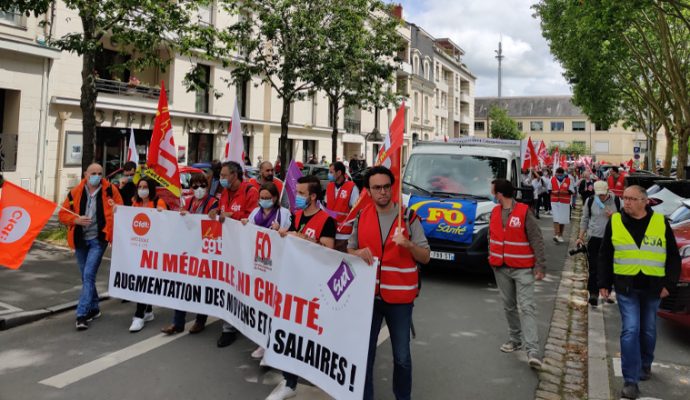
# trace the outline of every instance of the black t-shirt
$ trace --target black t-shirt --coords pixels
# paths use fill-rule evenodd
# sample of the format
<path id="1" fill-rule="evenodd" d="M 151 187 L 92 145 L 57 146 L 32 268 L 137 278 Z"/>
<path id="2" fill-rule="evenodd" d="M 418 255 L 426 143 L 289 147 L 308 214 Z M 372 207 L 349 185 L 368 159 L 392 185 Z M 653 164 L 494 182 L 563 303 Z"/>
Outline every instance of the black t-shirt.
<path id="1" fill-rule="evenodd" d="M 124 204 L 126 206 L 132 206 L 132 199 L 137 193 L 137 186 L 131 181 L 129 181 L 119 190 Z"/>
<path id="2" fill-rule="evenodd" d="M 321 233 L 321 237 L 331 238 L 335 238 L 336 234 L 336 225 L 334 219 L 330 217 L 328 217 L 323 228 Z M 303 228 L 310 220 L 315 215 L 308 216 L 303 213 L 300 221 L 300 225 L 296 227 L 297 219 L 293 216 L 291 225 L 289 231 L 295 231 L 300 232 Z"/>

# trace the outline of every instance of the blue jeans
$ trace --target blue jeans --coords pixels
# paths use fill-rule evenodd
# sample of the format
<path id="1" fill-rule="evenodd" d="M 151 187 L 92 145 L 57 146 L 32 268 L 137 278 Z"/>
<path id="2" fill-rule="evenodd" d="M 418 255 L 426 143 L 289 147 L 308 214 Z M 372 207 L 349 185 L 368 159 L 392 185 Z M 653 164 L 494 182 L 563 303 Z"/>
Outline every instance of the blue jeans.
<path id="1" fill-rule="evenodd" d="M 396 400 L 411 400 L 412 374 L 412 362 L 410 348 L 410 334 L 412 319 L 413 304 L 389 304 L 379 299 L 375 299 L 370 336 L 366 377 L 363 400 L 374 400 L 373 370 L 379 332 L 384 318 L 389 329 L 392 346 L 394 362 L 393 371 L 393 390 Z"/>
<path id="2" fill-rule="evenodd" d="M 656 340 L 656 315 L 661 300 L 658 294 L 655 295 L 643 290 L 631 289 L 628 294 L 617 293 L 617 298 L 622 321 L 622 327 L 620 339 L 622 371 L 625 383 L 639 383 L 641 368 L 650 368 L 654 358 L 654 352 Z"/>
<path id="3" fill-rule="evenodd" d="M 76 248 L 76 256 L 80 271 L 82 282 L 83 283 L 78 302 L 76 313 L 77 318 L 84 317 L 90 312 L 99 309 L 99 299 L 96 287 L 96 277 L 101 261 L 103 255 L 107 247 L 107 242 L 101 242 L 97 239 L 85 240 L 86 246 L 81 248 Z"/>

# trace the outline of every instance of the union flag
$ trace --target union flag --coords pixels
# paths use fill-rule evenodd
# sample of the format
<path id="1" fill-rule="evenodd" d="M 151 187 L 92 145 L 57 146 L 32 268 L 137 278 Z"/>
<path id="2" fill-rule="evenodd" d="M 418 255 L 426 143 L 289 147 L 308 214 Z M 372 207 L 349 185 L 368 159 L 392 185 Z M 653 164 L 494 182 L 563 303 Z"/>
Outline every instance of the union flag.
<path id="1" fill-rule="evenodd" d="M 169 112 L 167 96 L 163 82 L 161 82 L 161 88 L 156 116 L 154 122 L 153 132 L 147 158 L 147 169 L 144 173 L 155 180 L 163 187 L 169 190 L 175 197 L 180 198 L 181 194 L 181 187 L 179 170 L 177 162 L 177 153 L 173 136 L 172 124 Z"/>

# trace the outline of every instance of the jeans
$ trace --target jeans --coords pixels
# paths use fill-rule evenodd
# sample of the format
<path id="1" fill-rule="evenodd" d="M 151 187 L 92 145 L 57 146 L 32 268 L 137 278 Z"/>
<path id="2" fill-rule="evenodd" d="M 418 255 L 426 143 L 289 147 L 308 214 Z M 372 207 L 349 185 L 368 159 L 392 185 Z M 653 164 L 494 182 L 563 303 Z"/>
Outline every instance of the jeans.
<path id="1" fill-rule="evenodd" d="M 509 328 L 509 339 L 515 343 L 524 343 L 527 353 L 539 353 L 539 344 L 538 329 L 536 317 L 536 306 L 534 296 L 534 287 L 535 281 L 533 268 L 512 268 L 503 266 L 493 269 L 497 286 L 500 292 Z"/>
<path id="2" fill-rule="evenodd" d="M 374 400 L 373 366 L 374 368 L 378 337 L 384 317 L 389 330 L 392 346 L 394 362 L 393 371 L 393 390 L 396 400 L 411 400 L 412 374 L 412 362 L 410 348 L 410 334 L 412 318 L 413 303 L 407 304 L 389 304 L 380 299 L 375 299 L 371 327 L 365 386 L 363 400 Z"/>
<path id="3" fill-rule="evenodd" d="M 186 321 L 186 311 L 175 310 L 173 319 L 173 323 L 175 327 L 179 330 L 183 329 Z M 197 314 L 195 322 L 201 325 L 205 325 L 208 317 L 202 314 Z"/>
<path id="4" fill-rule="evenodd" d="M 82 282 L 82 287 L 79 298 L 76 313 L 77 318 L 86 317 L 89 312 L 99 310 L 99 299 L 96 287 L 96 277 L 101 261 L 103 255 L 107 247 L 107 242 L 101 242 L 97 239 L 94 239 L 85 241 L 86 246 L 77 248 L 75 252 L 80 271 Z"/>
<path id="5" fill-rule="evenodd" d="M 661 301 L 659 294 L 651 294 L 646 290 L 631 289 L 627 294 L 617 293 L 617 299 L 622 321 L 622 329 L 620 338 L 622 371 L 625 383 L 631 383 L 638 384 L 642 368 L 650 368 L 654 358 L 654 352 L 656 340 L 656 314 Z"/>

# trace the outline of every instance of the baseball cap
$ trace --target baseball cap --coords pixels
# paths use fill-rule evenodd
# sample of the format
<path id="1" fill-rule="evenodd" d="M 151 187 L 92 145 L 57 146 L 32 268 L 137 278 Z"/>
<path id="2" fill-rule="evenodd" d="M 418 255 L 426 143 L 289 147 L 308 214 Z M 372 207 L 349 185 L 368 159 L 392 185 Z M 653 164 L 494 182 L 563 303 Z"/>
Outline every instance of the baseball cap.
<path id="1" fill-rule="evenodd" d="M 596 195 L 603 195 L 607 194 L 609 189 L 608 187 L 608 183 L 604 181 L 596 181 L 593 186 L 594 186 L 594 191 Z"/>

